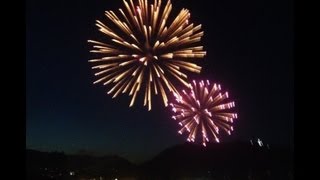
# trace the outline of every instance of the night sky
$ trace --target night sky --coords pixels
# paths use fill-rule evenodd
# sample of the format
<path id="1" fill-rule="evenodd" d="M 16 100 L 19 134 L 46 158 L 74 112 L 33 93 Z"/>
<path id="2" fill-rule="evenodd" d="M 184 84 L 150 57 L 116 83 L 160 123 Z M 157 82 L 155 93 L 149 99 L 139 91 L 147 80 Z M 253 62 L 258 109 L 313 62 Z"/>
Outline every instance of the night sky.
<path id="1" fill-rule="evenodd" d="M 83 1 L 73 0 L 65 1 L 59 0 L 53 1 L 27 0 L 26 37 L 26 81 L 27 85 L 26 92 L 27 113 L 26 122 L 26 147 L 44 151 L 62 151 L 69 153 L 85 152 L 96 155 L 116 154 L 137 162 L 148 159 L 165 149 L 174 145 L 184 143 L 186 137 L 177 134 L 178 124 L 171 119 L 170 109 L 164 107 L 159 96 L 155 97 L 156 101 L 150 113 L 141 103 L 142 95 L 133 108 L 128 107 L 130 98 L 125 94 L 113 99 L 107 95 L 107 89 L 101 84 L 92 84 L 95 78 L 88 62 L 94 55 L 88 52 L 91 48 L 87 41 L 89 39 L 98 39 L 102 36 L 94 24 L 96 19 L 105 19 L 104 10 L 116 10 L 124 5 L 120 0 L 103 0 Z M 203 67 L 201 75 L 190 75 L 194 79 L 208 79 L 222 84 L 222 88 L 228 90 L 231 97 L 235 100 L 239 118 L 234 124 L 235 132 L 230 136 L 223 136 L 222 141 L 228 142 L 238 140 L 248 141 L 253 137 L 261 138 L 265 143 L 289 146 L 293 145 L 293 28 L 292 2 L 284 0 L 275 1 L 265 0 L 246 0 L 242 1 L 234 0 L 229 1 L 221 0 L 172 0 L 174 9 L 172 13 L 176 15 L 181 8 L 188 8 L 191 12 L 191 21 L 197 24 L 202 24 L 205 34 L 202 42 L 208 55 L 198 63 Z"/>

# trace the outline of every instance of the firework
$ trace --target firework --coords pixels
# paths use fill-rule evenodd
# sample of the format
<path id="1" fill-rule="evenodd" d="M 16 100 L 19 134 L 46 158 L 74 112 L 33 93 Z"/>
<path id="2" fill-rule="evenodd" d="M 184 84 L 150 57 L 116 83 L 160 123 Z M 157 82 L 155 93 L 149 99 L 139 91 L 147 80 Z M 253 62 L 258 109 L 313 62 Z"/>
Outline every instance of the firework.
<path id="1" fill-rule="evenodd" d="M 232 108 L 236 107 L 235 106 L 235 102 L 228 100 L 229 96 L 228 92 L 222 93 L 220 84 L 212 84 L 207 80 L 206 82 L 202 81 L 199 82 L 193 81 L 190 86 L 190 91 L 189 95 L 184 89 L 180 94 L 174 94 L 176 98 L 175 103 L 170 103 L 172 110 L 175 114 L 171 117 L 177 121 L 182 128 L 177 133 L 182 134 L 185 132 L 189 133 L 187 140 L 188 141 L 196 142 L 195 141 L 197 133 L 202 135 L 202 143 L 204 147 L 208 141 L 213 138 L 216 142 L 220 142 L 218 137 L 220 128 L 221 129 L 230 135 L 233 130 L 232 122 L 237 118 L 237 114 L 232 112 Z"/>
<path id="2" fill-rule="evenodd" d="M 87 41 L 93 44 L 93 48 L 90 52 L 96 53 L 100 57 L 88 61 L 93 64 L 91 68 L 97 71 L 95 74 L 99 78 L 93 83 L 114 84 L 107 94 L 113 94 L 113 99 L 120 93 L 128 93 L 132 98 L 129 106 L 133 106 L 138 92 L 144 91 L 144 106 L 148 105 L 148 110 L 151 110 L 151 98 L 153 94 L 161 94 L 165 107 L 168 103 L 167 92 L 177 92 L 173 82 L 174 79 L 188 87 L 186 72 L 200 73 L 201 67 L 194 63 L 193 61 L 204 57 L 206 53 L 201 46 L 197 45 L 203 35 L 203 31 L 201 31 L 201 25 L 195 25 L 189 22 L 190 16 L 189 10 L 183 8 L 176 17 L 171 17 L 170 14 L 172 7 L 170 0 L 163 7 L 161 0 L 154 0 L 153 4 L 149 4 L 147 0 L 139 0 L 136 4 L 131 1 L 123 1 L 125 6 L 124 10 L 120 9 L 118 13 L 111 11 L 106 11 L 105 14 L 109 22 L 108 26 L 97 19 L 96 25 L 103 34 L 107 37 L 105 42 L 90 40 Z"/>

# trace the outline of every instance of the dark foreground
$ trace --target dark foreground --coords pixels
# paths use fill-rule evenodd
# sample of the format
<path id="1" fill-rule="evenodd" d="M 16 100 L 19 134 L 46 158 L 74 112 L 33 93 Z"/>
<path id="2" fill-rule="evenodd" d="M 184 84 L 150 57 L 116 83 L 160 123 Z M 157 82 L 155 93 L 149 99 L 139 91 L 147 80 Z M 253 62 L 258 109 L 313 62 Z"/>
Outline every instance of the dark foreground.
<path id="1" fill-rule="evenodd" d="M 293 180 L 293 158 L 292 153 L 289 149 L 252 145 L 249 143 L 232 143 L 227 144 L 210 144 L 205 148 L 199 145 L 185 144 L 176 146 L 165 150 L 149 161 L 138 165 L 130 162 L 118 156 L 113 156 L 95 157 L 83 155 L 67 155 L 63 153 L 55 152 L 41 152 L 33 150 L 26 150 L 26 156 L 27 180 L 90 180 L 116 180 L 188 180 L 207 180 L 211 179 L 216 180 Z"/>

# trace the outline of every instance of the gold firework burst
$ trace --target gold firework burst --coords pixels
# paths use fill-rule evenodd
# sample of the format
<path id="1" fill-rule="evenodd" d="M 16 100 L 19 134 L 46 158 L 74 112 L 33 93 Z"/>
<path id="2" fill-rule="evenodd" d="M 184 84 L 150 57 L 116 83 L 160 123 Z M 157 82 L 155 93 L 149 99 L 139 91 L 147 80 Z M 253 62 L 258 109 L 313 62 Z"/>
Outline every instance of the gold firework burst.
<path id="1" fill-rule="evenodd" d="M 112 22 L 107 25 L 98 20 L 96 21 L 96 25 L 102 33 L 108 37 L 108 42 L 104 42 L 89 40 L 87 41 L 93 44 L 93 49 L 89 52 L 98 53 L 100 57 L 88 61 L 94 64 L 92 68 L 98 71 L 94 74 L 99 77 L 94 83 L 102 83 L 106 85 L 111 83 L 115 85 L 108 91 L 108 94 L 113 94 L 113 98 L 122 93 L 128 93 L 132 98 L 129 106 L 132 106 L 140 89 L 144 90 L 144 106 L 148 105 L 148 110 L 151 110 L 151 95 L 160 93 L 162 97 L 165 107 L 168 103 L 167 94 L 167 90 L 178 93 L 170 78 L 176 79 L 187 87 L 187 75 L 182 70 L 191 72 L 200 73 L 201 67 L 191 61 L 205 57 L 206 52 L 203 50 L 203 46 L 197 45 L 203 35 L 200 24 L 196 26 L 192 23 L 189 23 L 190 15 L 189 10 L 183 8 L 175 18 L 169 16 L 173 6 L 170 0 L 168 0 L 165 6 L 161 6 L 161 0 L 154 0 L 153 4 L 149 4 L 147 0 L 139 0 L 137 5 L 130 0 L 130 3 L 124 0 L 125 10 L 119 9 L 118 15 L 112 11 L 106 11 L 105 14 L 108 20 Z M 171 24 L 167 22 L 171 19 Z"/>

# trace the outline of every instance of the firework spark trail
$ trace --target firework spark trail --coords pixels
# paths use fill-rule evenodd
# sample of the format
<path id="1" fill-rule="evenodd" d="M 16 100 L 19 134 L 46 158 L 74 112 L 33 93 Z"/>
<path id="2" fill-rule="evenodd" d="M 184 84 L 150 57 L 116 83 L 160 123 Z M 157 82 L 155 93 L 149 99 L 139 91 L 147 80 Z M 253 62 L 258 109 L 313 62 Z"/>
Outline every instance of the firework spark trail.
<path id="1" fill-rule="evenodd" d="M 99 77 L 94 83 L 102 83 L 105 85 L 112 83 L 115 85 L 108 91 L 108 94 L 113 94 L 113 98 L 117 97 L 120 93 L 128 93 L 132 97 L 129 107 L 133 106 L 137 95 L 140 90 L 144 91 L 144 106 L 148 105 L 148 110 L 151 110 L 152 103 L 151 100 L 152 95 L 160 93 L 165 106 L 168 106 L 167 90 L 178 93 L 174 84 L 170 78 L 176 79 L 187 87 L 187 75 L 182 70 L 189 72 L 200 73 L 201 67 L 191 61 L 204 57 L 206 53 L 201 46 L 196 45 L 204 34 L 201 30 L 201 25 L 195 26 L 193 23 L 189 24 L 190 14 L 188 9 L 182 9 L 172 22 L 168 23 L 172 6 L 171 1 L 168 0 L 163 8 L 161 0 L 154 0 L 153 4 L 149 4 L 148 0 L 139 0 L 135 5 L 132 0 L 128 2 L 124 0 L 125 8 L 116 13 L 112 11 L 106 11 L 105 14 L 108 20 L 112 22 L 107 25 L 98 20 L 96 21 L 96 25 L 102 33 L 106 35 L 109 39 L 109 43 L 104 43 L 99 41 L 89 40 L 87 41 L 93 44 L 93 49 L 89 52 L 100 54 L 100 58 L 88 60 L 93 64 L 92 69 L 98 71 L 94 74 Z"/>
<path id="2" fill-rule="evenodd" d="M 232 108 L 236 107 L 234 101 L 229 101 L 229 92 L 222 93 L 220 84 L 212 84 L 207 80 L 206 82 L 202 81 L 197 82 L 193 81 L 190 85 L 190 93 L 188 93 L 184 90 L 179 94 L 173 94 L 176 98 L 174 103 L 170 103 L 170 105 L 174 114 L 172 118 L 177 121 L 182 128 L 177 132 L 182 135 L 185 131 L 189 133 L 187 140 L 194 142 L 197 134 L 202 134 L 202 143 L 205 147 L 207 142 L 212 138 L 217 142 L 221 142 L 218 137 L 220 128 L 230 135 L 233 130 L 232 122 L 237 118 L 237 114 L 233 112 Z"/>

